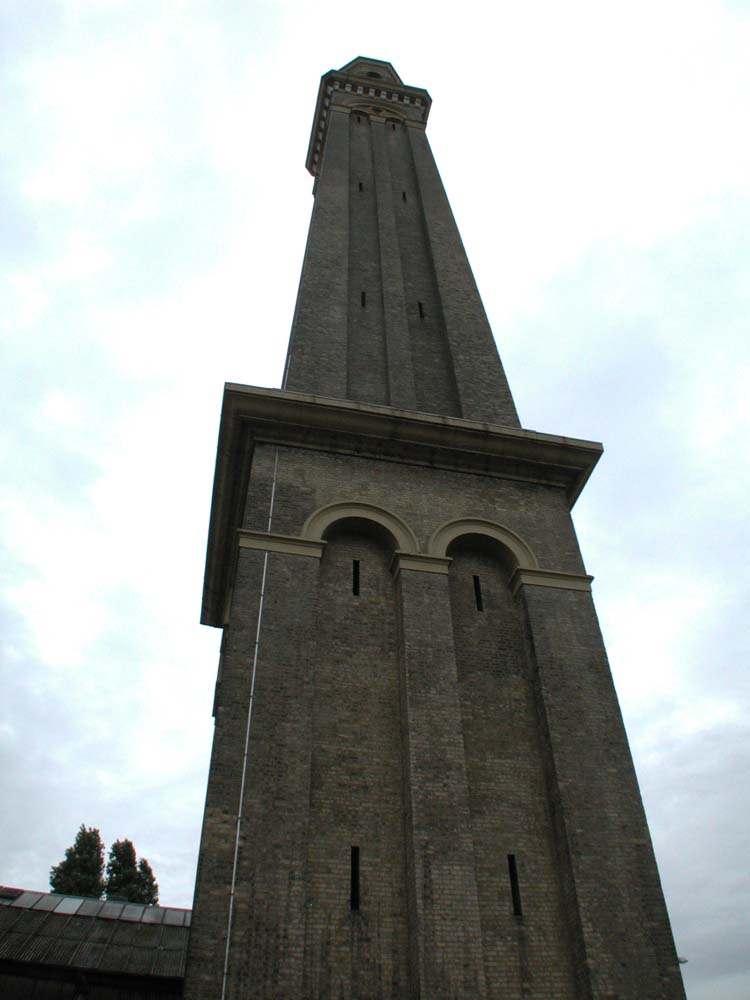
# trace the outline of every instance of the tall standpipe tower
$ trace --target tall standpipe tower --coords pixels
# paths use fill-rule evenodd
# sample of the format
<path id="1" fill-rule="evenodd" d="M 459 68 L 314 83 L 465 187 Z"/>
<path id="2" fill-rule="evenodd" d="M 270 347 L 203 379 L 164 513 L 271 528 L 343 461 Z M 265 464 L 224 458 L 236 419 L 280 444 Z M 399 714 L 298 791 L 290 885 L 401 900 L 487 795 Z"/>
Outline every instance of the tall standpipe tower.
<path id="1" fill-rule="evenodd" d="M 425 132 L 431 100 L 426 91 L 404 85 L 390 63 L 361 57 L 322 78 L 306 165 L 315 178 L 315 199 L 282 391 L 228 383 L 224 391 L 201 620 L 224 631 L 215 702 L 215 726 L 185 988 L 185 1000 L 394 1000 L 516 1000 L 678 1000 L 684 991 L 632 760 L 569 511 L 602 451 L 598 444 L 522 429 Z"/>

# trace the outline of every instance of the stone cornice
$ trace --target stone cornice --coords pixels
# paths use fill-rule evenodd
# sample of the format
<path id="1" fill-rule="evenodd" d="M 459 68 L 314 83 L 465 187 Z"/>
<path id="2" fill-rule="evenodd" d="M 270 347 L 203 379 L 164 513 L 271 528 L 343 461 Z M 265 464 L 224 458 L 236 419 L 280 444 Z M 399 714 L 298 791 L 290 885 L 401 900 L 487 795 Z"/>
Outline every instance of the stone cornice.
<path id="1" fill-rule="evenodd" d="M 221 626 L 224 599 L 235 549 L 235 532 L 241 523 L 252 451 L 256 441 L 362 456 L 380 460 L 404 462 L 553 485 L 563 490 L 572 506 L 602 452 L 601 444 L 455 418 L 284 391 L 231 384 L 225 386 L 218 445 L 204 584 L 202 622 Z"/>
<path id="2" fill-rule="evenodd" d="M 573 506 L 603 449 L 600 443 L 475 421 L 300 393 L 228 383 L 225 387 L 220 436 L 224 436 L 236 420 L 252 422 L 255 440 L 360 454 L 373 457 L 490 474 L 560 486 Z"/>

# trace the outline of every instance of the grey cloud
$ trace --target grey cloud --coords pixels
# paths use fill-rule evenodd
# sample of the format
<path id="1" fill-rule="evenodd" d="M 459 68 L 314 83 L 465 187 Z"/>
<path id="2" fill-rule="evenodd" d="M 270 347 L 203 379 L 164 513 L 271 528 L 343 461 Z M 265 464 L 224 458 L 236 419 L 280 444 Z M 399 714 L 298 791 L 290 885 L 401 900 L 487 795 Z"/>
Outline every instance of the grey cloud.
<path id="1" fill-rule="evenodd" d="M 750 812 L 750 787 L 745 779 L 750 770 L 750 726 L 744 722 L 719 725 L 680 739 L 665 740 L 658 753 L 640 764 L 640 780 L 651 819 L 652 833 L 659 855 L 662 879 L 670 899 L 673 927 L 680 952 L 690 960 L 684 971 L 688 990 L 712 982 L 715 977 L 743 975 L 750 978 L 750 956 L 746 947 L 747 926 L 746 917 L 750 878 L 746 865 L 750 842 L 746 820 Z"/>
<path id="2" fill-rule="evenodd" d="M 81 822 L 101 827 L 104 838 L 130 837 L 155 866 L 166 898 L 175 905 L 190 905 L 210 732 L 208 707 L 202 719 L 194 721 L 191 748 L 203 746 L 203 753 L 186 754 L 185 761 L 169 779 L 155 771 L 133 770 L 129 758 L 135 745 L 145 749 L 150 762 L 165 749 L 165 732 L 152 733 L 144 727 L 141 711 L 146 665 L 162 657 L 170 636 L 159 637 L 159 629 L 137 595 L 121 592 L 112 596 L 119 613 L 114 626 L 85 650 L 83 663 L 73 670 L 60 664 L 52 672 L 34 653 L 28 629 L 20 615 L 4 601 L 0 606 L 0 618 L 5 646 L 3 711 L 0 717 L 0 800 L 14 805 L 3 810 L 4 882 L 45 889 L 49 867 L 59 860 Z"/>

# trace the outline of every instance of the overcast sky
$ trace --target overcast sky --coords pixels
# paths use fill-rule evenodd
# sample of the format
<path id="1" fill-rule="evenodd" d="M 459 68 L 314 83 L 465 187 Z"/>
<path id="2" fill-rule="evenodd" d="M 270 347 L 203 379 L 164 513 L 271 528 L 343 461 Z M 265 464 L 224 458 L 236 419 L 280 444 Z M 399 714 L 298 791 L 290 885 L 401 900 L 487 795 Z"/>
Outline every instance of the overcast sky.
<path id="1" fill-rule="evenodd" d="M 748 933 L 749 775 L 747 459 L 750 274 L 750 2 L 669 2 L 382 3 L 332 8 L 311 3 L 0 0 L 0 145 L 3 389 L 0 401 L 3 680 L 0 710 L 0 882 L 41 890 L 81 823 L 99 826 L 106 842 L 129 836 L 154 866 L 164 904 L 190 906 L 212 728 L 210 713 L 220 634 L 198 624 L 214 457 L 223 381 L 279 386 L 312 200 L 304 161 L 320 75 L 360 54 L 391 60 L 406 83 L 428 88 L 434 100 L 428 131 L 526 428 L 604 441 L 605 453 L 574 513 L 627 725 L 691 1000 L 745 1000 L 750 994 Z"/>

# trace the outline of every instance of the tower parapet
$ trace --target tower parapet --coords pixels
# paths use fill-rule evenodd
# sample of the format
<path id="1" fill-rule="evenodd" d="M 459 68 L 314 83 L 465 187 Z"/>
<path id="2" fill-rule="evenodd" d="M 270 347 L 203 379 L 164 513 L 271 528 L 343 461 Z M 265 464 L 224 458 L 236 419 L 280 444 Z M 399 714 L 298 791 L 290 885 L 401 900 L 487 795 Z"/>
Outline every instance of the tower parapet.
<path id="1" fill-rule="evenodd" d="M 404 85 L 391 63 L 359 56 L 339 70 L 331 70 L 322 77 L 316 106 L 306 163 L 307 168 L 315 177 L 318 173 L 328 129 L 330 114 L 335 111 L 364 114 L 383 122 L 392 120 L 419 128 L 425 128 L 432 101 L 426 90 Z"/>

